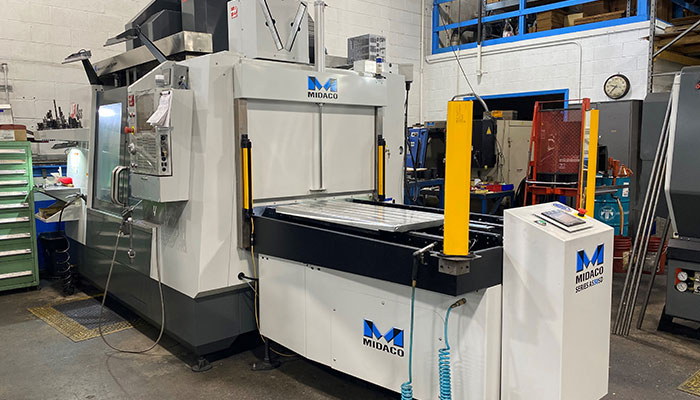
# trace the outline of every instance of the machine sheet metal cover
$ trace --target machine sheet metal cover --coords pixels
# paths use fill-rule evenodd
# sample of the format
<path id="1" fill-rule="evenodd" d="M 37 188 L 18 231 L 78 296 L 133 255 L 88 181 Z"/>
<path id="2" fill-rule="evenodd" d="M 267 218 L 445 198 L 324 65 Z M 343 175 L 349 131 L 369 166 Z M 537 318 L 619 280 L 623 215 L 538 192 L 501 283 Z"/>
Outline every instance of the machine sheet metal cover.
<path id="1" fill-rule="evenodd" d="M 400 232 L 443 225 L 443 214 L 395 208 L 387 206 L 359 203 L 346 200 L 319 200 L 276 207 L 276 213 L 307 218 L 344 225 L 374 230 Z"/>

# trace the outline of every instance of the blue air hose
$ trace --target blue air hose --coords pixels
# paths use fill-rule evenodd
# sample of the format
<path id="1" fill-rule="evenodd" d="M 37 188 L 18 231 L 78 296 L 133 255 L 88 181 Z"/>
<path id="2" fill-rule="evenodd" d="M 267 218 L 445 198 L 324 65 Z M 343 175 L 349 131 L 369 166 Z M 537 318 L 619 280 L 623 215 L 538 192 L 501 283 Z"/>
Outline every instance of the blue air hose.
<path id="1" fill-rule="evenodd" d="M 401 400 L 413 400 L 412 377 L 412 370 L 413 336 L 414 319 L 415 297 L 415 288 L 416 290 L 415 279 L 412 284 L 411 307 L 410 328 L 409 351 L 409 380 L 401 385 Z"/>
<path id="2" fill-rule="evenodd" d="M 446 313 L 444 328 L 445 348 L 440 349 L 438 350 L 439 382 L 439 392 L 440 390 L 439 399 L 442 400 L 452 400 L 451 389 L 451 377 L 450 354 L 450 348 L 448 340 L 448 323 L 450 314 L 453 309 L 466 303 L 466 299 L 462 298 L 449 307 Z"/>
<path id="3" fill-rule="evenodd" d="M 409 379 L 401 385 L 401 400 L 413 400 L 412 375 L 413 336 L 414 327 L 415 295 L 417 283 L 418 268 L 423 262 L 423 255 L 427 252 L 434 248 L 437 243 L 433 243 L 412 253 L 413 258 L 413 262 L 411 276 L 412 286 L 411 299 L 410 330 L 409 349 Z"/>

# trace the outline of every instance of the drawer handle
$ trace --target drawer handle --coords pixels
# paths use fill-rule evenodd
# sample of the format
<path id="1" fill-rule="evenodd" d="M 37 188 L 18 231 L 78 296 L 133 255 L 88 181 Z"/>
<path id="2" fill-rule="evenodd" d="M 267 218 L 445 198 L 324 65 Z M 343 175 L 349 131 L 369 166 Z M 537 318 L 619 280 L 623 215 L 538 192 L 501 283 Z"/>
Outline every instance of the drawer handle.
<path id="1" fill-rule="evenodd" d="M 29 193 L 26 191 L 15 191 L 11 192 L 0 192 L 0 198 L 19 197 L 23 197 L 27 195 Z"/>
<path id="2" fill-rule="evenodd" d="M 28 276 L 30 276 L 34 273 L 30 270 L 28 271 L 24 271 L 14 272 L 10 273 L 0 274 L 0 280 Z"/>
<path id="3" fill-rule="evenodd" d="M 29 181 L 25 180 L 9 180 L 7 181 L 0 181 L 0 186 L 10 186 L 27 185 Z"/>
<path id="4" fill-rule="evenodd" d="M 0 257 L 4 257 L 22 255 L 31 254 L 33 250 L 29 249 L 16 249 L 18 250 L 13 250 L 1 251 L 0 253 Z"/>
<path id="5" fill-rule="evenodd" d="M 27 172 L 26 171 L 25 169 L 19 169 L 17 170 L 0 170 L 0 175 L 23 175 Z"/>
<path id="6" fill-rule="evenodd" d="M 25 150 L 23 149 L 0 149 L 0 154 L 26 154 Z"/>
<path id="7" fill-rule="evenodd" d="M 0 204 L 0 210 L 14 209 L 21 208 L 25 208 L 29 206 L 29 204 L 27 203 L 13 203 L 11 204 Z"/>
<path id="8" fill-rule="evenodd" d="M 0 165 L 24 165 L 25 163 L 25 161 L 20 159 L 14 160 L 16 159 L 0 159 Z"/>
<path id="9" fill-rule="evenodd" d="M 22 239 L 27 238 L 31 238 L 31 233 L 17 233 L 19 234 L 14 234 L 0 235 L 0 241 L 9 240 Z"/>
<path id="10" fill-rule="evenodd" d="M 8 218 L 0 219 L 0 224 L 5 224 L 23 222 L 29 222 L 29 217 L 19 217 L 15 218 Z"/>

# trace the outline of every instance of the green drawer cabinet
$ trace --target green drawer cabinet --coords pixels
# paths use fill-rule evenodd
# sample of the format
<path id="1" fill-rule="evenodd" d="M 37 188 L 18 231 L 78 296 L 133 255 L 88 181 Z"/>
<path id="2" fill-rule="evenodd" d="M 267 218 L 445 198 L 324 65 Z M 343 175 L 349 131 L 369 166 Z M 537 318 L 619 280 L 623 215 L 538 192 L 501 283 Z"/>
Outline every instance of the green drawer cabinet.
<path id="1" fill-rule="evenodd" d="M 33 184 L 31 152 L 30 142 L 10 142 L 0 141 L 0 291 L 39 285 L 37 258 L 37 246 L 34 216 L 34 204 L 32 192 Z"/>

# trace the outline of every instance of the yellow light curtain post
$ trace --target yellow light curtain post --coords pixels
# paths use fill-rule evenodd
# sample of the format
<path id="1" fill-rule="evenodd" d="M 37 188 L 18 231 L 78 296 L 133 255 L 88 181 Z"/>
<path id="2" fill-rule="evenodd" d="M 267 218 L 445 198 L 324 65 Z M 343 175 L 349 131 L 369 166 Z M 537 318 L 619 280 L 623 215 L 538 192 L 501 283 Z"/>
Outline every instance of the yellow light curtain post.
<path id="1" fill-rule="evenodd" d="M 598 146 L 599 124 L 599 110 L 593 109 L 590 112 L 589 146 L 588 155 L 586 192 L 586 200 L 585 204 L 586 214 L 590 217 L 594 217 L 595 197 L 595 190 L 597 167 Z"/>
<path id="2" fill-rule="evenodd" d="M 447 111 L 445 178 L 444 242 L 443 253 L 447 256 L 467 256 L 469 252 L 469 227 L 470 193 L 471 154 L 472 144 L 473 101 L 449 101 Z"/>
<path id="3" fill-rule="evenodd" d="M 385 160 L 384 158 L 386 143 L 382 136 L 379 136 L 378 140 L 377 155 L 377 201 L 384 201 L 386 197 L 385 196 Z"/>

